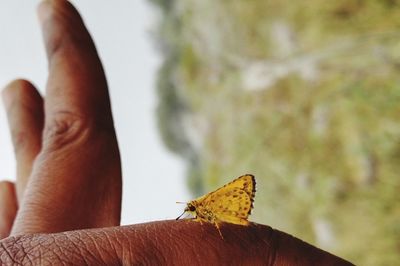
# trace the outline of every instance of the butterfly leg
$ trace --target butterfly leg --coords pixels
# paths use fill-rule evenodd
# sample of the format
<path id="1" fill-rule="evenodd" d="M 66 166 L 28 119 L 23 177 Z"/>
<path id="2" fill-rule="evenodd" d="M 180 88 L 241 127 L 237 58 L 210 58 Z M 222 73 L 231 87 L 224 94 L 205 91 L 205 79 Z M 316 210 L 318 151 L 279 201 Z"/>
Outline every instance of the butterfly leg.
<path id="1" fill-rule="evenodd" d="M 184 220 L 187 222 L 185 223 L 190 223 L 194 221 L 197 221 L 197 218 L 188 218 Z"/>
<path id="2" fill-rule="evenodd" d="M 220 236 L 221 236 L 222 240 L 224 240 L 224 238 L 220 229 L 219 223 L 215 221 L 214 223 L 218 231 Z"/>
<path id="3" fill-rule="evenodd" d="M 201 226 L 203 224 L 202 221 L 202 219 L 198 217 L 195 217 L 191 219 L 194 220 L 196 222 L 200 222 Z"/>

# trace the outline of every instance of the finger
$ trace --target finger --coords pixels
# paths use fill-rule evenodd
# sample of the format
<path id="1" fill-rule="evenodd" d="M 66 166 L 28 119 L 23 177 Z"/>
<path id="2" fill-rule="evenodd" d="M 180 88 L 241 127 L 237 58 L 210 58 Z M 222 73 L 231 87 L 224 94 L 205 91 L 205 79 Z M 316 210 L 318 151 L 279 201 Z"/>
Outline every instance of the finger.
<path id="1" fill-rule="evenodd" d="M 46 48 L 48 55 L 50 72 L 46 90 L 45 111 L 45 123 L 42 138 L 42 148 L 35 162 L 29 184 L 12 230 L 12 235 L 28 233 L 50 233 L 87 228 L 119 225 L 121 204 L 121 168 L 118 146 L 112 120 L 106 82 L 99 58 L 92 41 L 78 13 L 69 2 L 62 0 L 51 0 L 40 3 L 39 11 Z"/>
<path id="2" fill-rule="evenodd" d="M 5 181 L 1 181 L 0 184 L 0 239 L 8 237 L 11 231 L 12 226 L 16 215 L 17 209 L 17 202 L 14 184 L 11 182 Z"/>
<path id="3" fill-rule="evenodd" d="M 25 235 L 20 237 L 10 238 L 2 242 L 0 250 L 1 263 L 29 263 L 34 264 L 48 260 L 55 264 L 62 263 L 67 264 L 112 265 L 116 264 L 129 265 L 253 265 L 353 265 L 349 262 L 310 245 L 296 238 L 266 226 L 260 225 L 241 226 L 229 224 L 223 225 L 224 240 L 219 236 L 212 224 L 183 221 L 161 221 L 151 223 L 120 227 L 76 231 L 47 235 Z"/>
<path id="4" fill-rule="evenodd" d="M 69 113 L 90 119 L 96 119 L 96 122 L 106 126 L 112 124 L 111 112 L 106 80 L 103 69 L 94 44 L 80 16 L 76 10 L 68 1 L 62 0 L 48 0 L 41 3 L 39 7 L 38 12 L 41 23 L 44 40 L 49 63 L 49 76 L 46 93 L 46 102 L 45 106 L 46 114 L 46 121 L 53 122 L 55 116 L 61 113 Z"/>
<path id="5" fill-rule="evenodd" d="M 39 93 L 32 84 L 24 80 L 15 80 L 6 86 L 2 93 L 4 103 L 6 110 L 17 163 L 17 175 L 16 188 L 18 201 L 21 202 L 29 176 L 31 173 L 33 162 L 40 150 L 41 146 L 41 137 L 44 123 L 43 100 Z"/>

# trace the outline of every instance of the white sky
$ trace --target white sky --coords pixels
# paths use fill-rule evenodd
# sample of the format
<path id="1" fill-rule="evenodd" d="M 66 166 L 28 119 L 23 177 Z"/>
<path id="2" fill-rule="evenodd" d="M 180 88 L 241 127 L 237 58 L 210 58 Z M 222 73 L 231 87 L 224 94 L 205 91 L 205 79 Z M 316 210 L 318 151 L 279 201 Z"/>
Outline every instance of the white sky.
<path id="1" fill-rule="evenodd" d="M 71 0 L 80 12 L 94 39 L 105 69 L 109 85 L 115 123 L 121 151 L 124 177 L 124 185 L 122 223 L 127 224 L 155 220 L 176 218 L 184 207 L 174 202 L 188 200 L 189 196 L 185 186 L 183 161 L 170 153 L 164 148 L 157 131 L 155 111 L 157 101 L 154 87 L 156 74 L 160 61 L 148 32 L 155 21 L 155 13 L 145 0 L 119 0 L 115 1 L 103 0 L 92 1 L 82 0 Z M 36 14 L 36 6 L 39 0 L 1 0 L 0 8 L 0 88 L 16 77 L 26 78 L 35 84 L 43 94 L 47 76 L 47 64 Z M 0 102 L 0 179 L 15 179 L 15 163 L 4 108 Z"/>

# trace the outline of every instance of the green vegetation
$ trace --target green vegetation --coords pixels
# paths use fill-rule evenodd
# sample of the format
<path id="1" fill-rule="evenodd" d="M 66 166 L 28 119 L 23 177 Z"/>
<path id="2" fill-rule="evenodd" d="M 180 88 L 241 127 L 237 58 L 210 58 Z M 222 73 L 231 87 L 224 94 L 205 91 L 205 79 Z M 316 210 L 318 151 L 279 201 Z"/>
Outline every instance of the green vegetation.
<path id="1" fill-rule="evenodd" d="M 188 160 L 188 180 L 195 195 L 210 190 L 244 173 L 253 173 L 257 179 L 257 191 L 253 220 L 285 231 L 360 265 L 394 265 L 400 261 L 400 62 L 400 2 L 395 0 L 299 1 L 270 1 L 152 0 L 164 10 L 158 33 L 158 44 L 165 57 L 165 63 L 160 72 L 158 85 L 159 101 L 158 115 L 160 131 L 167 146 Z"/>

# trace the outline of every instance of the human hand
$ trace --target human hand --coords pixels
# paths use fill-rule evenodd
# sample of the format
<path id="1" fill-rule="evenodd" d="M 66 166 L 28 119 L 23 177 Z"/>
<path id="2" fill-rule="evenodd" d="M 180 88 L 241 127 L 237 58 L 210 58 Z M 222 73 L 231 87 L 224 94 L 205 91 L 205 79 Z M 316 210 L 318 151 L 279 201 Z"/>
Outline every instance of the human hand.
<path id="1" fill-rule="evenodd" d="M 119 152 L 113 124 L 106 81 L 102 67 L 93 43 L 77 11 L 65 0 L 42 1 L 39 12 L 49 63 L 49 77 L 44 100 L 30 82 L 19 80 L 10 83 L 3 92 L 17 163 L 17 179 L 15 183 L 5 182 L 0 183 L 0 239 L 0 264 L 26 263 L 35 264 L 129 264 L 170 264 L 179 265 L 198 264 L 303 265 L 352 265 L 336 257 L 284 233 L 262 225 L 241 226 L 224 223 L 221 227 L 224 240 L 213 225 L 186 220 L 176 221 L 164 221 L 120 227 L 121 189 L 121 170 Z"/>

